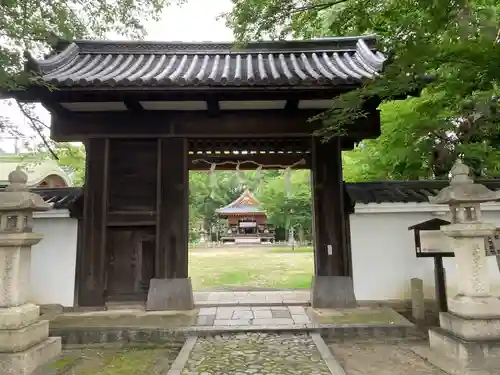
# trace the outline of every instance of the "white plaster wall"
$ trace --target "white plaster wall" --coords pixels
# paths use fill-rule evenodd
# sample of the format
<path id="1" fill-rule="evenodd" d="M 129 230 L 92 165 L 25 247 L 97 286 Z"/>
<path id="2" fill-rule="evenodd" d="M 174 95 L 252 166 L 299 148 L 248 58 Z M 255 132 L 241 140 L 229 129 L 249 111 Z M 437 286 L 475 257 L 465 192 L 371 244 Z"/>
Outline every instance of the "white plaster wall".
<path id="1" fill-rule="evenodd" d="M 434 265 L 432 259 L 416 258 L 414 248 L 414 239 L 413 232 L 408 231 L 408 226 L 437 217 L 449 220 L 446 208 L 425 203 L 409 203 L 405 204 L 387 203 L 379 204 L 356 204 L 356 213 L 351 216 L 351 239 L 353 263 L 353 275 L 356 298 L 360 300 L 398 300 L 410 298 L 410 278 L 417 277 L 423 279 L 425 295 L 429 298 L 434 298 Z M 456 293 L 456 274 L 454 258 L 445 258 L 444 262 L 446 270 L 448 295 L 450 297 Z M 500 296 L 500 275 L 495 257 L 488 257 L 489 276 L 493 292 Z M 500 204 L 484 204 L 483 220 L 494 223 L 500 227 Z"/>
<path id="2" fill-rule="evenodd" d="M 47 212 L 35 213 L 34 218 L 34 226 L 33 231 L 44 235 L 42 241 L 33 247 L 31 258 L 31 302 L 38 304 L 60 304 L 64 306 L 73 306 L 74 302 L 75 274 L 77 238 L 77 220 L 70 218 L 67 210 L 52 210 Z"/>

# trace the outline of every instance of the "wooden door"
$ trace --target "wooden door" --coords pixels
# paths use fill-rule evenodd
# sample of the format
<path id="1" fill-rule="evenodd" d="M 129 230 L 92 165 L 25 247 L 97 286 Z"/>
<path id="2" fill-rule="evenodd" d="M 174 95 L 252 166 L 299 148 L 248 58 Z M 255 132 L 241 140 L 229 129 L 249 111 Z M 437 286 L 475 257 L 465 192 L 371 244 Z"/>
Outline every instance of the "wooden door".
<path id="1" fill-rule="evenodd" d="M 153 277 L 154 269 L 154 259 L 155 241 L 154 229 L 147 227 L 113 227 L 108 228 L 106 250 L 107 254 L 106 281 L 106 296 L 108 301 L 142 301 L 146 299 L 149 285 L 149 280 Z"/>

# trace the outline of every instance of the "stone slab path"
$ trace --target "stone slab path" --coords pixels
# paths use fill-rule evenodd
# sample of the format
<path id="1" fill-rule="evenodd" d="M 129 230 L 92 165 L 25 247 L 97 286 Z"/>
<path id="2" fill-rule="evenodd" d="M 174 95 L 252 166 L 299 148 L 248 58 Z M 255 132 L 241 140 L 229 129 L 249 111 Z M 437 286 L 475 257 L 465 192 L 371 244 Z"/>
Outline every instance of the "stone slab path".
<path id="1" fill-rule="evenodd" d="M 280 291 L 237 291 L 215 292 L 194 292 L 194 300 L 196 305 L 200 307 L 207 306 L 240 305 L 308 305 L 310 302 L 310 290 L 282 290 Z"/>
<path id="2" fill-rule="evenodd" d="M 264 375 L 331 375 L 332 373 L 317 347 L 312 336 L 304 333 L 297 334 L 239 333 L 209 337 L 198 337 L 182 369 L 177 373 L 181 375 L 245 375 L 249 374 Z"/>
<path id="3" fill-rule="evenodd" d="M 197 321 L 197 326 L 210 328 L 239 327 L 247 329 L 250 328 L 286 328 L 290 327 L 297 328 L 308 328 L 312 327 L 312 323 L 303 306 L 224 306 L 220 307 L 208 307 L 200 308 Z"/>

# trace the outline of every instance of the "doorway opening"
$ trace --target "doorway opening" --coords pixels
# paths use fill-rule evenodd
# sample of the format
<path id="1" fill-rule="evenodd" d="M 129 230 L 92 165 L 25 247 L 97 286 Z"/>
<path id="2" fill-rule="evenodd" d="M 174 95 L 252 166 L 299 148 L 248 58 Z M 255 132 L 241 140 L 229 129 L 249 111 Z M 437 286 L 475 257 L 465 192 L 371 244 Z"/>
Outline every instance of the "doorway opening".
<path id="1" fill-rule="evenodd" d="M 259 170 L 214 171 L 190 171 L 190 226 L 189 271 L 194 291 L 259 291 L 309 289 L 314 271 L 311 186 L 309 170 Z"/>

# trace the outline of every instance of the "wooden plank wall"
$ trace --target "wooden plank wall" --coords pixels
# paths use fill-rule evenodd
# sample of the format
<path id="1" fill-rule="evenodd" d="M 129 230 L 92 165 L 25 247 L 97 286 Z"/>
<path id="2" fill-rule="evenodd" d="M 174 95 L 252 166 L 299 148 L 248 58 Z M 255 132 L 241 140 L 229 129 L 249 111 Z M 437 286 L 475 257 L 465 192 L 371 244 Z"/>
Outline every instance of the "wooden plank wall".
<path id="1" fill-rule="evenodd" d="M 78 256 L 81 261 L 78 277 L 78 303 L 82 306 L 101 306 L 108 300 L 129 300 L 145 298 L 149 281 L 153 277 L 183 278 L 188 276 L 187 260 L 188 244 L 188 152 L 186 139 L 180 138 L 163 139 L 92 139 L 87 142 L 87 164 L 84 207 L 83 234 L 84 242 Z"/>

